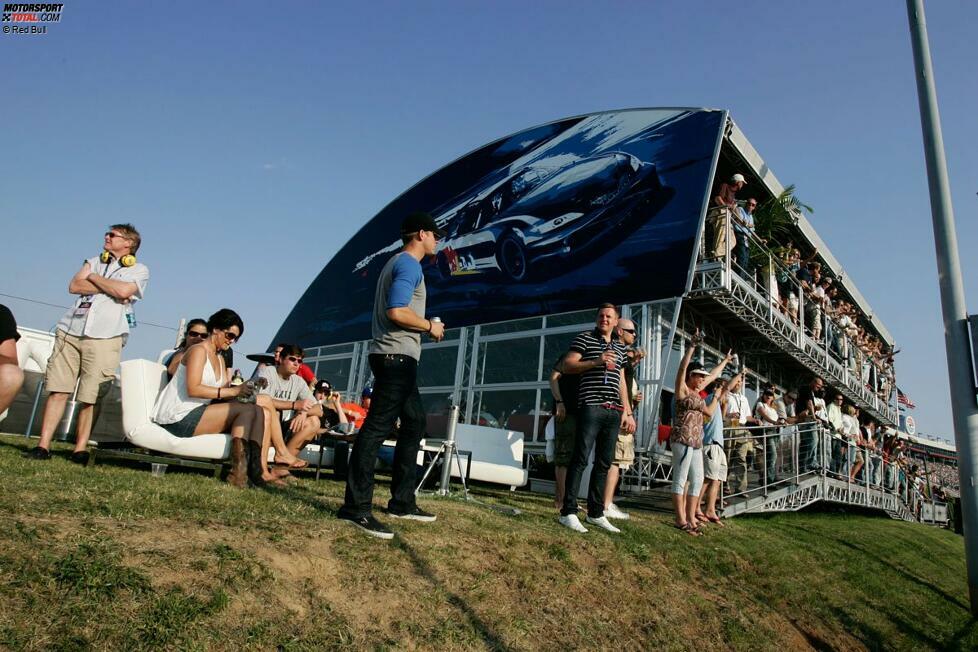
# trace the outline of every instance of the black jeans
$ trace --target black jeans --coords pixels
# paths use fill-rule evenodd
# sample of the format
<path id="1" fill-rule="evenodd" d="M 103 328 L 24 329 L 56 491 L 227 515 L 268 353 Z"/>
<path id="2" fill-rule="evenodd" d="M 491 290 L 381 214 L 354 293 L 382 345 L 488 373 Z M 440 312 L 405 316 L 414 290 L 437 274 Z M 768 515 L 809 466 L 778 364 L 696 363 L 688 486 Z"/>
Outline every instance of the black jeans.
<path id="1" fill-rule="evenodd" d="M 582 475 L 587 465 L 593 447 L 595 451 L 595 458 L 590 477 L 587 502 L 589 516 L 595 519 L 604 515 L 604 493 L 608 471 L 612 462 L 618 434 L 620 429 L 622 413 L 615 409 L 592 405 L 586 405 L 579 408 L 574 453 L 567 472 L 564 503 L 560 514 L 565 515 L 575 514 L 577 510 L 577 496 Z"/>
<path id="2" fill-rule="evenodd" d="M 415 489 L 417 457 L 426 422 L 426 416 L 417 386 L 417 361 L 408 356 L 400 355 L 370 354 L 369 363 L 375 379 L 371 406 L 363 425 L 353 443 L 353 449 L 349 462 L 344 504 L 339 511 L 345 516 L 359 517 L 371 514 L 374 483 L 374 469 L 381 443 L 393 434 L 396 419 L 400 418 L 400 428 L 394 454 L 391 490 L 392 497 L 388 503 L 388 510 L 407 513 L 415 508 Z"/>

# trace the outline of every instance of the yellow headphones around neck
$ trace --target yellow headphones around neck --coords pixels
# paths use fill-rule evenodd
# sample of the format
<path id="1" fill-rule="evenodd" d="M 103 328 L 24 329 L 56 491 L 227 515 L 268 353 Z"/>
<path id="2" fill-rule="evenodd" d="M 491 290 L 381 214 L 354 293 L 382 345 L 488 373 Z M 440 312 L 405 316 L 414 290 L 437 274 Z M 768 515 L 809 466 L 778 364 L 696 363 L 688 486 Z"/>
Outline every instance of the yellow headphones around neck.
<path id="1" fill-rule="evenodd" d="M 137 261 L 136 256 L 132 254 L 126 254 L 119 258 L 119 264 L 123 267 L 131 267 L 135 265 Z M 103 263 L 109 264 L 114 258 L 113 254 L 107 250 L 103 250 L 99 255 L 99 260 Z"/>

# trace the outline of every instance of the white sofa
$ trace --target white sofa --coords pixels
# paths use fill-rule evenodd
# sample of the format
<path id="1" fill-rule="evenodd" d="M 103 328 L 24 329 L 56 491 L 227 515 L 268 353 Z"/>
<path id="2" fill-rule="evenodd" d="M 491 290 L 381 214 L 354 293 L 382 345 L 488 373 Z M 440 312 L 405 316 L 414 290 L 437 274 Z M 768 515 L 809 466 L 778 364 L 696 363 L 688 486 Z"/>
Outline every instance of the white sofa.
<path id="1" fill-rule="evenodd" d="M 138 359 L 121 362 L 121 373 L 122 423 L 126 439 L 139 447 L 180 457 L 210 460 L 221 460 L 229 458 L 231 437 L 227 434 L 206 434 L 186 438 L 176 437 L 150 419 L 158 395 L 167 382 L 164 366 L 148 360 Z"/>
<path id="2" fill-rule="evenodd" d="M 523 465 L 523 452 L 524 436 L 522 432 L 467 424 L 459 424 L 456 429 L 455 438 L 459 451 L 472 451 L 470 479 L 513 487 L 524 486 L 528 480 L 528 471 Z M 459 475 L 455 464 L 452 463 L 452 473 L 455 478 Z M 467 459 L 460 454 L 460 461 L 464 468 Z"/>

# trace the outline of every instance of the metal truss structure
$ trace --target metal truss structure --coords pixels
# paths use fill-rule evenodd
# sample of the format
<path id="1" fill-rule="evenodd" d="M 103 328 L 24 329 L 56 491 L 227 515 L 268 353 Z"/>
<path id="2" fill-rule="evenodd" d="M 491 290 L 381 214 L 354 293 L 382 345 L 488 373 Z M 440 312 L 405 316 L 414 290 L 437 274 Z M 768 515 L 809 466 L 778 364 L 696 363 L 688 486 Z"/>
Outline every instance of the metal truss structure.
<path id="1" fill-rule="evenodd" d="M 915 522 L 919 520 L 911 509 L 898 494 L 886 491 L 878 487 L 868 487 L 844 482 L 838 479 L 818 474 L 802 477 L 797 484 L 792 484 L 755 497 L 748 496 L 736 501 L 724 510 L 725 518 L 747 513 L 764 513 L 797 511 L 819 501 L 861 507 L 883 511 L 894 519 Z"/>
<path id="2" fill-rule="evenodd" d="M 880 421 L 894 425 L 898 420 L 895 406 L 887 404 L 867 388 L 858 374 L 851 373 L 848 367 L 835 360 L 823 345 L 808 336 L 803 326 L 796 324 L 775 307 L 773 302 L 755 288 L 753 282 L 733 272 L 728 260 L 701 262 L 697 265 L 688 299 L 694 302 L 707 301 L 721 307 L 778 350 L 787 354 L 800 364 L 823 377 L 829 384 L 838 389 L 853 403 Z"/>

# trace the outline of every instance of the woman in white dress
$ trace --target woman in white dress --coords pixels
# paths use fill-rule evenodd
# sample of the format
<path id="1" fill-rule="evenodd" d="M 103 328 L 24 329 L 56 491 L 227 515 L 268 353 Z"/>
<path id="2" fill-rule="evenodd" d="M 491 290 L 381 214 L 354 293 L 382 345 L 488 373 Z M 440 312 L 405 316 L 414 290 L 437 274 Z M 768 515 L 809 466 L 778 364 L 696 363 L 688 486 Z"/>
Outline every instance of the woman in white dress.
<path id="1" fill-rule="evenodd" d="M 258 457 L 257 475 L 248 460 L 248 449 L 256 446 L 260 449 L 264 433 L 263 411 L 253 403 L 235 401 L 214 403 L 215 400 L 250 396 L 254 391 L 250 385 L 229 386 L 224 360 L 219 351 L 229 348 L 243 333 L 243 322 L 235 312 L 225 308 L 212 315 L 207 322 L 208 336 L 200 342 L 189 347 L 181 360 L 174 376 L 161 393 L 154 409 L 153 420 L 177 437 L 190 437 L 201 434 L 231 432 L 231 470 L 226 481 L 237 487 L 246 487 L 249 479 L 256 485 L 263 484 L 260 463 Z"/>

